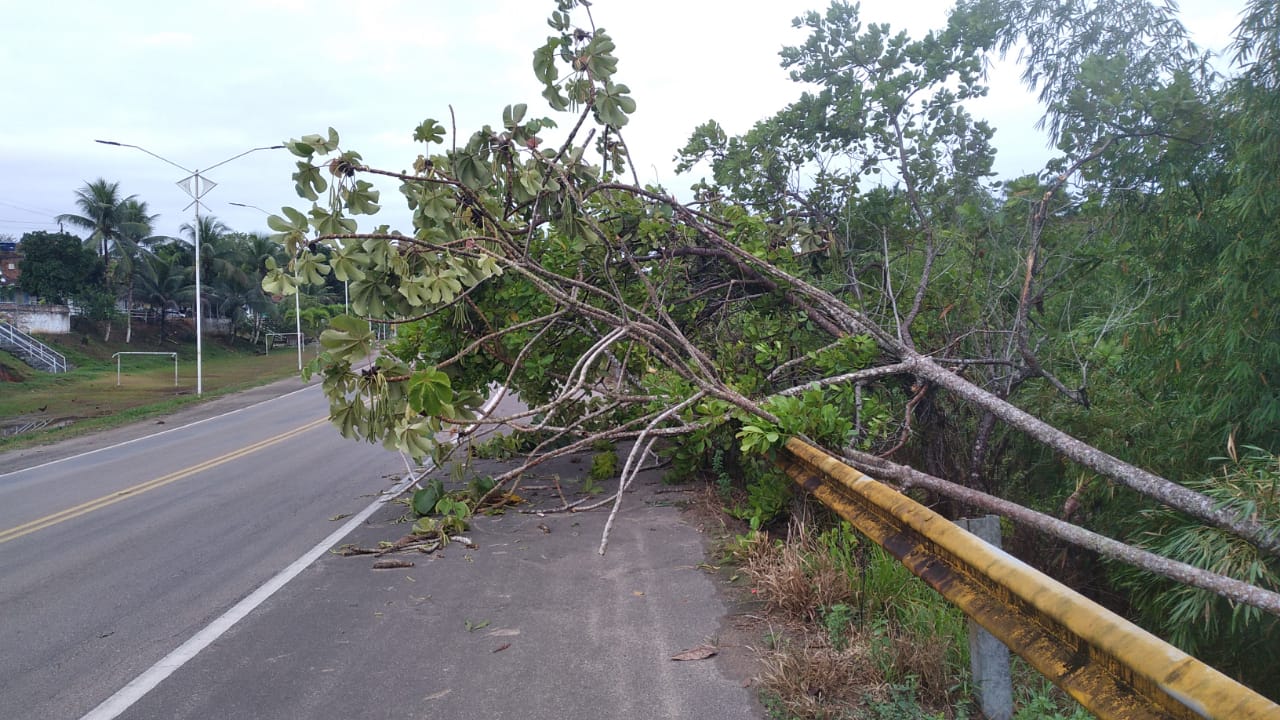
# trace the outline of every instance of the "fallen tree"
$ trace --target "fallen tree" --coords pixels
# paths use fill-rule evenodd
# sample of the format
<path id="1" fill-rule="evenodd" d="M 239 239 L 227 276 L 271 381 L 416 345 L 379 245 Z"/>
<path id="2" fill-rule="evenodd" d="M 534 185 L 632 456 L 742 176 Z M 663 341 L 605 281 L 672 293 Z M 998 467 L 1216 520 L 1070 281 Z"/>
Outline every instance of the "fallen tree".
<path id="1" fill-rule="evenodd" d="M 1280 557 L 1280 530 L 1266 514 L 1242 512 L 1124 460 L 1018 407 L 1013 398 L 1033 384 L 1087 407 L 1087 363 L 1075 367 L 1075 388 L 1062 378 L 1061 342 L 1036 316 L 1044 304 L 1066 296 L 1091 236 L 1072 216 L 1081 201 L 1068 186 L 1154 136 L 1149 126 L 1107 127 L 1081 140 L 1047 178 L 1008 192 L 1004 206 L 980 183 L 990 169 L 990 130 L 967 115 L 961 101 L 980 94 L 981 51 L 998 37 L 960 12 L 947 30 L 913 43 L 874 25 L 844 48 L 832 40 L 836 27 L 860 28 L 849 5 L 807 18 L 814 37 L 790 59 L 815 77 L 842 77 L 829 94 L 808 95 L 742 138 L 729 139 L 712 123 L 699 129 L 684 154 L 688 165 L 711 158 L 717 178 L 686 202 L 638 181 L 622 133 L 636 104 L 617 80 L 613 41 L 592 23 L 586 3 L 560 0 L 550 22 L 557 34 L 533 55 L 549 106 L 573 120 L 553 144 L 551 118 L 529 118 L 526 105 L 507 106 L 499 124 L 462 137 L 427 119 L 413 133 L 426 147 L 407 173 L 370 167 L 331 130 L 286 143 L 299 160 L 294 181 L 309 210 L 286 209 L 269 221 L 293 259 L 287 267 L 272 267 L 263 288 L 284 294 L 332 275 L 349 284 L 353 316 L 335 317 L 321 338 L 324 353 L 308 370 L 320 375 L 341 433 L 444 463 L 454 447 L 437 439 L 448 427 L 470 422 L 495 385 L 519 394 L 528 411 L 487 419 L 536 436 L 537 444 L 521 466 L 496 481 L 495 492 L 541 462 L 603 440 L 632 442 L 613 506 L 659 439 L 694 468 L 729 439 L 744 456 L 764 456 L 789 434 L 803 435 L 871 474 L 957 498 L 964 505 L 1015 510 L 1018 504 L 974 491 L 1000 456 L 991 443 L 996 427 L 1010 428 L 1108 481 L 1242 539 L 1270 558 Z M 1144 553 L 1126 553 L 1045 515 L 1026 511 L 1017 521 L 1120 559 L 1279 614 L 1275 594 L 1220 581 Z M 381 197 L 369 178 L 392 178 L 414 215 L 412 230 L 359 232 L 355 216 L 376 214 Z M 956 464 L 931 453 L 930 433 L 962 435 L 968 458 L 961 485 L 936 479 Z M 376 349 L 370 323 L 396 324 L 400 333 L 365 370 L 355 364 Z M 972 221 L 975 212 L 989 224 L 1020 215 L 1022 230 L 999 242 Z M 893 172 L 897 185 L 861 188 L 857 180 L 875 170 Z M 851 171 L 830 166 L 837 139 L 854 149 Z M 888 458 L 913 453 L 936 466 L 924 474 Z M 1097 343 L 1133 308 L 1119 308 L 1090 341 Z M 949 425 L 941 409 L 962 407 L 967 414 Z M 816 126 L 823 131 L 803 138 L 794 128 Z"/>

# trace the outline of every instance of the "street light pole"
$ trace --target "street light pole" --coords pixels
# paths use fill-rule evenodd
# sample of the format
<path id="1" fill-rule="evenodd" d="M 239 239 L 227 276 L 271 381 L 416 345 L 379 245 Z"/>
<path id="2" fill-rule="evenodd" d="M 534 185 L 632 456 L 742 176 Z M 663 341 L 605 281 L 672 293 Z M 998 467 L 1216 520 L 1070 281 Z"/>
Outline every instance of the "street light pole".
<path id="1" fill-rule="evenodd" d="M 302 350 L 303 338 L 300 321 L 300 302 L 301 286 L 297 269 L 296 258 L 295 259 L 295 335 L 297 349 L 298 369 L 300 373 L 302 369 Z M 270 215 L 268 211 L 254 205 L 234 202 L 230 205 L 255 209 L 265 214 Z"/>
<path id="2" fill-rule="evenodd" d="M 113 146 L 135 148 L 189 174 L 176 183 L 194 200 L 188 207 L 194 206 L 195 224 L 193 231 L 195 259 L 195 296 L 197 368 L 197 397 L 202 396 L 203 385 L 202 362 L 202 293 L 200 248 L 201 244 L 200 229 L 200 199 L 217 185 L 201 175 L 202 171 L 189 169 L 140 146 L 108 140 L 94 140 L 98 143 Z M 207 167 L 204 172 L 228 163 L 253 152 L 261 150 L 282 149 L 284 145 L 276 145 L 252 148 Z"/>

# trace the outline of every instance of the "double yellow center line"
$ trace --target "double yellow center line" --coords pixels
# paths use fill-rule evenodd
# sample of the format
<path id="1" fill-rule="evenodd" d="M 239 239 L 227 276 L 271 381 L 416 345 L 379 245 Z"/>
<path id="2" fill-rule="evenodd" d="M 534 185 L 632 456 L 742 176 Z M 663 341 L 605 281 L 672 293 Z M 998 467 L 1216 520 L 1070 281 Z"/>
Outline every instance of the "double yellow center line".
<path id="1" fill-rule="evenodd" d="M 0 544 L 10 541 L 37 531 L 109 506 L 126 499 L 169 484 L 242 457 L 279 443 L 301 434 L 326 422 L 328 418 L 320 418 L 300 427 L 231 452 L 161 477 L 140 483 L 0 532 Z"/>

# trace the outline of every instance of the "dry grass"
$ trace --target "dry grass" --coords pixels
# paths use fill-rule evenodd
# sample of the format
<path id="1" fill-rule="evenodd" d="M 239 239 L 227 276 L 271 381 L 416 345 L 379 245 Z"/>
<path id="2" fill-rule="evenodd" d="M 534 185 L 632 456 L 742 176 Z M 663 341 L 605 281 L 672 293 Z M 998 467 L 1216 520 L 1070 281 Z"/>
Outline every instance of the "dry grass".
<path id="1" fill-rule="evenodd" d="M 819 550 L 811 521 L 801 516 L 793 516 L 789 527 L 787 540 L 779 545 L 771 544 L 763 534 L 745 559 L 744 570 L 751 579 L 758 595 L 768 609 L 790 620 L 814 622 L 819 620 L 823 609 L 839 604 L 856 603 L 856 594 L 850 579 L 830 556 Z"/>
<path id="2" fill-rule="evenodd" d="M 889 655 L 893 676 L 897 678 L 916 678 L 917 696 L 922 706 L 935 710 L 948 709 L 952 706 L 952 685 L 955 680 L 953 670 L 947 664 L 947 650 L 945 642 L 928 642 L 918 636 L 903 631 L 899 628 L 890 628 L 888 637 Z"/>
<path id="3" fill-rule="evenodd" d="M 785 644 L 780 648 L 766 653 L 761 659 L 760 683 L 774 699 L 775 709 L 784 710 L 787 717 L 806 718 L 821 720 L 850 717 L 869 702 L 884 698 L 888 688 L 865 643 L 854 642 L 842 650 L 836 650 L 819 637 L 809 637 Z"/>
<path id="4" fill-rule="evenodd" d="M 932 627 L 903 625 L 882 603 L 883 598 L 860 598 L 858 577 L 850 577 L 850 568 L 832 555 L 817 522 L 800 515 L 792 518 L 786 540 L 775 540 L 762 533 L 739 538 L 732 549 L 766 615 L 756 618 L 756 630 L 765 640 L 766 648 L 759 652 L 761 667 L 758 682 L 767 703 L 777 717 L 822 720 L 893 717 L 908 717 L 900 714 L 883 715 L 886 705 L 900 708 L 903 688 L 910 688 L 921 717 L 955 717 L 955 706 L 968 701 L 956 688 L 963 683 L 963 669 L 954 668 L 948 655 L 949 641 Z M 860 608 L 875 617 L 856 617 Z M 916 616 L 922 624 L 929 613 Z"/>
<path id="5" fill-rule="evenodd" d="M 933 717 L 954 717 L 956 705 L 966 700 L 954 695 L 949 686 L 952 678 L 945 664 L 945 651 L 940 643 L 932 643 L 896 630 L 885 636 L 879 629 L 852 629 L 842 648 L 834 647 L 823 630 L 813 625 L 789 624 L 785 630 L 772 629 L 770 636 L 777 639 L 777 646 L 760 654 L 759 684 L 776 708 L 784 711 L 786 717 L 810 720 L 854 719 L 879 717 L 873 706 L 891 702 L 895 684 L 902 687 L 910 677 L 920 712 Z"/>

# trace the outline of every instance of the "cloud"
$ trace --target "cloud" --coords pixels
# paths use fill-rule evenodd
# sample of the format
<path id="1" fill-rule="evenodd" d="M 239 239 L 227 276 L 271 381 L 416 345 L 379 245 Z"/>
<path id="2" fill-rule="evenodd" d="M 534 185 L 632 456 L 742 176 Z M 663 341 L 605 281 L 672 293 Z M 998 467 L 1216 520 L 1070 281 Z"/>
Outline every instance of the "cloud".
<path id="1" fill-rule="evenodd" d="M 212 12 L 198 4 L 62 0 L 42 3 L 11 3 L 5 19 L 14 29 L 0 50 L 0 83 L 9 101 L 0 120 L 0 200 L 25 206 L 68 210 L 75 189 L 98 176 L 118 181 L 161 213 L 162 232 L 172 232 L 191 215 L 172 168 L 135 150 L 94 145 L 95 137 L 135 143 L 189 167 L 202 167 L 247 149 L 335 126 L 345 146 L 360 151 L 370 163 L 399 170 L 424 149 L 410 140 L 412 129 L 427 116 L 449 125 L 451 105 L 463 138 L 486 123 L 496 125 L 506 103 L 527 102 L 531 116 L 553 115 L 563 126 L 573 119 L 548 111 L 532 73 L 531 53 L 551 32 L 544 21 L 555 5 L 549 0 L 424 1 L 420 0 L 223 0 Z M 643 181 L 660 180 L 673 188 L 696 179 L 674 177 L 672 157 L 696 125 L 715 117 L 730 133 L 741 133 L 796 98 L 803 88 L 789 81 L 777 55 L 782 45 L 803 43 L 805 32 L 791 28 L 791 18 L 827 5 L 829 0 L 777 0 L 749 5 L 736 0 L 598 0 L 591 8 L 596 23 L 608 29 L 618 43 L 619 81 L 628 85 L 639 107 L 625 133 Z M 296 203 L 288 154 L 258 153 L 218 168 L 208 210 L 247 230 L 262 228 L 262 216 L 254 210 L 237 215 L 230 200 L 272 209 Z M 1040 110 L 1018 86 L 1015 75 L 994 77 L 992 96 L 972 111 L 997 125 L 1002 174 L 1039 169 L 1048 153 L 1033 126 Z M 863 18 L 919 34 L 942 24 L 952 0 L 862 0 Z M 1234 28 L 1235 12 L 1204 0 L 1183 2 L 1188 27 Z M 394 182 L 384 186 L 384 205 L 401 206 Z M 375 220 L 399 223 L 403 215 Z"/>

